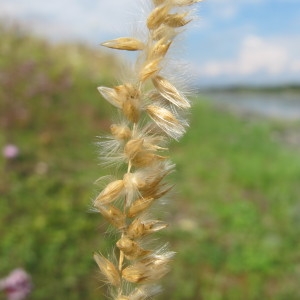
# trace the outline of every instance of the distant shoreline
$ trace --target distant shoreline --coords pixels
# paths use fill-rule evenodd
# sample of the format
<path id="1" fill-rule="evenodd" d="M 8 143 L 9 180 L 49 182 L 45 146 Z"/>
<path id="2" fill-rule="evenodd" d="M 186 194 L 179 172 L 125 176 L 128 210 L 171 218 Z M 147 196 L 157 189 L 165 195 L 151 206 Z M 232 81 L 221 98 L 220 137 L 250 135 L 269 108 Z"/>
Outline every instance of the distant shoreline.
<path id="1" fill-rule="evenodd" d="M 225 86 L 205 87 L 197 88 L 198 92 L 202 93 L 205 92 L 227 92 L 234 93 L 239 92 L 237 93 L 246 92 L 254 92 L 267 93 L 288 92 L 300 92 L 300 83 L 290 83 L 292 84 L 274 85 L 259 86 L 243 85 L 235 85 Z"/>

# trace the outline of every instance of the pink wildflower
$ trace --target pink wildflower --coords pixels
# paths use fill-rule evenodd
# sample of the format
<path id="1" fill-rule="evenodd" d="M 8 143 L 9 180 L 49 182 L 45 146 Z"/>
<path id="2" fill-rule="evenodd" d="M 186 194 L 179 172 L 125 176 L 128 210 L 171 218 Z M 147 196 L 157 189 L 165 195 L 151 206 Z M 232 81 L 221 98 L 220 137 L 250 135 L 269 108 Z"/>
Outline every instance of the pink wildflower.
<path id="1" fill-rule="evenodd" d="M 32 284 L 30 275 L 29 275 L 22 269 L 15 269 L 6 277 L 0 280 L 0 290 L 4 290 L 6 294 L 7 298 L 7 300 L 21 300 L 25 299 L 32 289 Z"/>
<path id="2" fill-rule="evenodd" d="M 10 144 L 6 144 L 8 145 L 5 145 L 2 152 L 4 157 L 8 159 L 12 159 L 16 158 L 19 154 L 19 149 L 16 145 Z"/>

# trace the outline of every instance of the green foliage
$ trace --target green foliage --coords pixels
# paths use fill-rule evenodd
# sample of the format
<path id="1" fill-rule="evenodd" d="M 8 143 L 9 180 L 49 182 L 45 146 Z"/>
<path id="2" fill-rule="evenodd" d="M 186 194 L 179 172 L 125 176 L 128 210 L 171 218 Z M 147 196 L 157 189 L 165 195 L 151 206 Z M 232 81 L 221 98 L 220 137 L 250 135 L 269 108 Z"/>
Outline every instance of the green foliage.
<path id="1" fill-rule="evenodd" d="M 0 159 L 0 276 L 5 276 L 12 268 L 23 267 L 33 276 L 34 291 L 30 299 L 101 299 L 102 294 L 92 253 L 96 249 L 106 249 L 114 242 L 103 219 L 96 214 L 89 212 L 90 200 L 97 191 L 92 182 L 98 177 L 107 173 L 98 166 L 96 148 L 93 143 L 108 127 L 109 109 L 96 91 L 96 87 L 111 81 L 111 72 L 115 71 L 113 58 L 80 45 L 52 45 L 27 35 L 18 29 L 8 29 L 1 27 L 2 42 L 0 46 L 1 85 L 0 96 L 0 146 L 12 142 L 20 148 L 20 156 L 13 160 Z M 179 144 L 173 144 L 171 151 L 178 170 L 171 178 L 176 184 L 176 192 L 168 205 L 170 227 L 165 235 L 177 253 L 172 272 L 165 280 L 165 292 L 161 299 L 249 300 L 264 299 L 299 299 L 299 254 L 300 208 L 298 202 L 299 194 L 300 160 L 298 152 L 273 139 L 274 133 L 285 132 L 288 126 L 255 119 L 241 119 L 211 107 L 204 101 L 197 100 L 193 108 L 191 126 L 187 134 Z M 299 124 L 287 125 L 294 129 L 299 128 Z"/>
<path id="2" fill-rule="evenodd" d="M 179 145 L 174 146 L 178 172 L 174 176 L 182 192 L 177 197 L 172 217 L 177 228 L 172 227 L 170 235 L 178 253 L 174 271 L 168 279 L 175 285 L 170 288 L 178 299 L 207 299 L 211 300 L 224 299 L 299 299 L 300 291 L 296 284 L 299 273 L 299 265 L 296 261 L 299 253 L 299 183 L 300 161 L 298 150 L 283 144 L 275 137 L 279 136 L 289 128 L 299 129 L 299 124 L 282 124 L 255 118 L 240 118 L 213 108 L 206 102 L 198 100 L 194 107 L 190 129 Z M 190 296 L 183 295 L 184 287 L 191 287 L 191 281 L 194 281 L 194 290 Z"/>

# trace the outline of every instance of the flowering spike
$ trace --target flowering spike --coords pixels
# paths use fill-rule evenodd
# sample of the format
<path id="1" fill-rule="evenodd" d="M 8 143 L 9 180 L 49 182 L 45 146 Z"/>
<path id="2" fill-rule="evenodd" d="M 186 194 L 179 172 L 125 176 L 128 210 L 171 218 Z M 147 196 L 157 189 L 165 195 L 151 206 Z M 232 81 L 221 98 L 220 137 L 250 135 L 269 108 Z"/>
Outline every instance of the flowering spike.
<path id="1" fill-rule="evenodd" d="M 117 300 L 144 300 L 149 299 L 161 291 L 160 287 L 156 284 L 158 280 L 168 273 L 170 263 L 174 255 L 165 245 L 161 247 L 153 246 L 152 235 L 168 226 L 166 222 L 156 219 L 151 212 L 155 204 L 159 205 L 168 192 L 172 189 L 173 185 L 166 182 L 166 178 L 175 168 L 166 154 L 170 138 L 177 140 L 184 134 L 188 124 L 184 117 L 185 110 L 190 109 L 190 104 L 184 93 L 176 87 L 168 80 L 163 68 L 173 61 L 165 59 L 172 53 L 168 50 L 174 46 L 173 40 L 191 20 L 188 7 L 201 0 L 149 0 L 152 5 L 152 9 L 141 28 L 145 28 L 144 38 L 123 37 L 103 42 L 103 46 L 119 50 L 138 51 L 138 57 L 135 64 L 131 69 L 135 74 L 129 74 L 127 81 L 113 87 L 99 87 L 98 90 L 105 100 L 117 108 L 121 117 L 119 122 L 114 122 L 110 128 L 110 134 L 101 138 L 97 145 L 101 148 L 100 155 L 103 166 L 116 167 L 117 179 L 106 176 L 100 178 L 97 183 L 104 186 L 94 201 L 93 206 L 114 228 L 114 232 L 119 235 L 116 239 L 112 257 L 118 256 L 114 262 L 97 253 L 93 255 L 106 283 L 110 285 L 110 299 Z"/>

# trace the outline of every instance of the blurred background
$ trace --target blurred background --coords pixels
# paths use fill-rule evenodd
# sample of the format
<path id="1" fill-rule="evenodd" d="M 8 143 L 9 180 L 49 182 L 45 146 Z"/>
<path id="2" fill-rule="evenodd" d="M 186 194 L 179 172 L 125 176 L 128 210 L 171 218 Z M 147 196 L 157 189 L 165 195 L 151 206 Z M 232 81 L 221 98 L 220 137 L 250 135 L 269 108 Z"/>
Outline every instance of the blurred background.
<path id="1" fill-rule="evenodd" d="M 196 6 L 197 23 L 184 34 L 184 45 L 178 52 L 180 59 L 190 66 L 191 86 L 195 92 L 190 127 L 186 135 L 180 142 L 171 145 L 171 158 L 177 165 L 177 171 L 170 178 L 176 185 L 176 193 L 166 207 L 166 219 L 172 226 L 158 236 L 177 252 L 172 270 L 164 282 L 165 293 L 159 299 L 213 300 L 300 299 L 299 279 L 300 275 L 300 200 L 300 4 L 298 0 L 207 0 Z M 96 146 L 97 137 L 108 131 L 114 110 L 106 104 L 97 91 L 96 86 L 117 84 L 125 56 L 103 49 L 98 45 L 103 41 L 138 31 L 131 23 L 143 21 L 148 5 L 140 5 L 144 1 L 64 0 L 41 1 L 35 0 L 0 0 L 0 277 L 4 277 L 13 269 L 22 267 L 31 274 L 34 287 L 29 299 L 43 300 L 52 299 L 105 299 L 102 295 L 105 289 L 99 281 L 99 276 L 91 255 L 96 249 L 107 255 L 115 241 L 107 229 L 107 223 L 98 215 L 90 212 L 90 204 L 96 192 L 93 181 L 108 172 L 99 165 Z M 0 299 L 6 299 L 0 292 Z"/>

